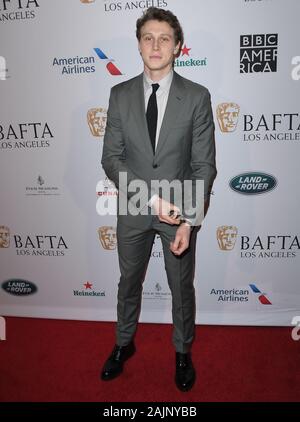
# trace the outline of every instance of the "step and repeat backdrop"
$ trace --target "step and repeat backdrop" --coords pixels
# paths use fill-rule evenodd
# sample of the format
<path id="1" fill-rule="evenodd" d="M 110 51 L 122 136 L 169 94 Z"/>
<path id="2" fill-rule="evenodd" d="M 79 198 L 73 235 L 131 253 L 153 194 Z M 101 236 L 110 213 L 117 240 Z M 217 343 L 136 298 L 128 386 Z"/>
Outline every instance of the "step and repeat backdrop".
<path id="1" fill-rule="evenodd" d="M 300 31 L 299 26 L 300 4 L 299 0 L 135 0 L 0 0 L 0 156 L 1 162 L 0 199 L 0 315 L 114 321 L 116 317 L 116 297 L 119 275 L 116 245 L 116 216 L 101 215 L 105 204 L 115 204 L 118 193 L 100 166 L 110 88 L 142 72 L 143 68 L 135 36 L 135 22 L 145 8 L 155 6 L 173 10 L 183 25 L 185 40 L 181 53 L 175 63 L 175 71 L 183 76 L 206 86 L 211 93 L 215 121 L 218 175 L 213 188 L 210 208 L 198 237 L 195 282 L 197 297 L 197 324 L 272 325 L 289 326 L 294 316 L 300 315 L 300 230 L 299 218 L 300 176 L 299 167 L 300 145 Z M 144 285 L 141 321 L 171 323 L 171 297 L 165 274 L 161 241 L 156 237 Z"/>

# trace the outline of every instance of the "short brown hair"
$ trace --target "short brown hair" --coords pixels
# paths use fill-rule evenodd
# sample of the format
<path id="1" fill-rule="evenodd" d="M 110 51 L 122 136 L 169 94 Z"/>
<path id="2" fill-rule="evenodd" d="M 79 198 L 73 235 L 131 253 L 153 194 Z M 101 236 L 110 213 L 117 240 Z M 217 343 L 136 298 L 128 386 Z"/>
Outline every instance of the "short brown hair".
<path id="1" fill-rule="evenodd" d="M 183 44 L 184 38 L 183 31 L 181 26 L 177 18 L 171 11 L 158 8 L 154 7 L 150 7 L 143 13 L 142 17 L 137 20 L 136 25 L 136 35 L 139 42 L 141 38 L 141 28 L 147 21 L 151 20 L 155 20 L 167 22 L 174 30 L 175 41 L 176 45 L 180 42 L 180 50 Z"/>

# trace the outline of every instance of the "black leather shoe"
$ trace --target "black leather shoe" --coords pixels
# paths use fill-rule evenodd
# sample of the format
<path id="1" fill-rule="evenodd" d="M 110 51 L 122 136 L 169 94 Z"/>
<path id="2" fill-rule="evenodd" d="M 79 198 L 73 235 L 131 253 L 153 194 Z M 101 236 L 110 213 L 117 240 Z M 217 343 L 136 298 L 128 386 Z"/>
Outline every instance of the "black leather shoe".
<path id="1" fill-rule="evenodd" d="M 182 353 L 176 352 L 176 369 L 175 382 L 178 389 L 185 392 L 190 390 L 193 386 L 195 381 L 196 375 L 193 365 L 190 353 Z"/>
<path id="2" fill-rule="evenodd" d="M 102 370 L 101 377 L 102 380 L 110 380 L 115 378 L 121 374 L 123 369 L 124 362 L 128 359 L 134 354 L 136 350 L 133 341 L 126 346 L 121 346 L 115 345 L 115 346 L 110 356 L 107 361 L 106 361 Z"/>

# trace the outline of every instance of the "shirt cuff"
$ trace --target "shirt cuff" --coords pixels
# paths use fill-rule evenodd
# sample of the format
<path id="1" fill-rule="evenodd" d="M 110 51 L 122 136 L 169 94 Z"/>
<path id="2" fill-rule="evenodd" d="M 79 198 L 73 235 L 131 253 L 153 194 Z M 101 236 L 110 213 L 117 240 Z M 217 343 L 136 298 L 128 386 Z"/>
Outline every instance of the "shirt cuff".
<path id="1" fill-rule="evenodd" d="M 154 194 L 150 199 L 147 204 L 149 207 L 152 207 L 154 203 L 159 197 L 157 194 Z"/>
<path id="2" fill-rule="evenodd" d="M 181 223 L 181 224 L 191 227 L 193 226 L 193 224 L 191 220 L 184 218 Z"/>

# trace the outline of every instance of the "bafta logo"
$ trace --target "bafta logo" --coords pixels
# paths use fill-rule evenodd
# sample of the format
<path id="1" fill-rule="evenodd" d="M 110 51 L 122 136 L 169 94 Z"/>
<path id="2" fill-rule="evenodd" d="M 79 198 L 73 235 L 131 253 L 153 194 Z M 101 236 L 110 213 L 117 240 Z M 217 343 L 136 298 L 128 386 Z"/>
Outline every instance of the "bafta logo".
<path id="1" fill-rule="evenodd" d="M 220 249 L 224 251 L 229 251 L 233 249 L 235 245 L 238 231 L 236 226 L 219 226 L 217 230 L 217 238 L 219 246 Z"/>
<path id="2" fill-rule="evenodd" d="M 103 108 L 93 108 L 87 111 L 87 119 L 90 130 L 93 136 L 98 137 L 104 136 L 107 118 L 107 110 Z"/>
<path id="3" fill-rule="evenodd" d="M 100 226 L 98 230 L 99 239 L 103 248 L 106 250 L 112 250 L 116 249 L 117 243 L 116 231 L 115 227 L 109 226 Z"/>
<path id="4" fill-rule="evenodd" d="M 8 248 L 10 244 L 10 232 L 8 227 L 4 226 L 0 226 L 0 248 Z"/>
<path id="5" fill-rule="evenodd" d="M 87 4 L 95 2 L 95 0 L 80 0 L 81 2 L 82 3 Z"/>
<path id="6" fill-rule="evenodd" d="M 221 131 L 227 133 L 235 131 L 237 126 L 240 108 L 238 104 L 234 103 L 230 102 L 232 103 L 222 103 L 217 106 L 217 118 L 219 125 Z"/>

